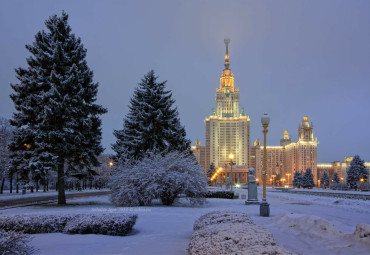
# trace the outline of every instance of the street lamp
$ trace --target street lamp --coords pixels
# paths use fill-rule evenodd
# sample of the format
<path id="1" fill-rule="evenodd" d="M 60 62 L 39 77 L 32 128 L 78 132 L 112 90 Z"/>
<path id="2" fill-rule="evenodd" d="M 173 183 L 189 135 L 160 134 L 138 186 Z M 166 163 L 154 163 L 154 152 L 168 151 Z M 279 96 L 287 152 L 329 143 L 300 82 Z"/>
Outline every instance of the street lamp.
<path id="1" fill-rule="evenodd" d="M 262 173 L 263 181 L 263 198 L 261 203 L 260 204 L 260 216 L 269 217 L 270 211 L 269 205 L 266 200 L 266 167 L 267 163 L 266 154 L 266 136 L 268 132 L 268 128 L 267 130 L 270 120 L 270 119 L 267 113 L 266 112 L 262 118 L 261 117 L 261 122 L 263 127 L 264 141 L 263 161 L 263 169 Z"/>
<path id="2" fill-rule="evenodd" d="M 236 163 L 233 163 L 234 155 L 235 154 L 231 153 L 229 154 L 230 164 L 229 162 L 231 169 L 231 179 L 230 177 L 231 190 L 232 192 L 233 182 L 233 176 L 232 169 L 232 165 Z"/>
<path id="3" fill-rule="evenodd" d="M 286 174 L 288 177 L 288 184 L 287 182 L 289 188 L 289 178 L 291 174 L 292 173 L 286 173 Z"/>
<path id="4" fill-rule="evenodd" d="M 274 184 L 276 175 L 274 174 L 272 174 L 272 187 L 274 187 Z"/>
<path id="5" fill-rule="evenodd" d="M 227 189 L 226 175 L 224 175 L 224 179 L 225 189 Z M 226 161 L 224 162 L 225 168 L 225 173 L 227 170 L 228 162 Z"/>

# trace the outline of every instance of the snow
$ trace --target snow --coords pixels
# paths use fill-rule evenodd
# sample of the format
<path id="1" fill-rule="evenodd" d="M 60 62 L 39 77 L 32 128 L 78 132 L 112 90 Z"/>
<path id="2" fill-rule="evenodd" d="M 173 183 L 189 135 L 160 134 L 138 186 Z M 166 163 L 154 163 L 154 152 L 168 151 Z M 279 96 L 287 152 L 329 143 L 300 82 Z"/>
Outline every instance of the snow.
<path id="1" fill-rule="evenodd" d="M 273 236 L 279 246 L 295 254 L 370 254 L 369 236 L 360 238 L 360 233 L 366 233 L 370 220 L 370 201 L 306 195 L 281 192 L 272 192 L 268 189 L 267 200 L 270 204 L 271 216 L 267 218 L 259 216 L 259 205 L 246 206 L 243 199 L 208 199 L 205 205 L 197 207 L 191 207 L 185 200 L 181 200 L 173 206 L 167 207 L 154 202 L 152 206 L 140 207 L 114 207 L 110 202 L 108 196 L 87 197 L 69 200 L 70 205 L 60 207 L 52 205 L 35 206 L 9 209 L 0 211 L 1 214 L 40 213 L 52 214 L 81 213 L 120 211 L 138 214 L 137 222 L 132 233 L 124 237 L 92 235 L 40 234 L 34 235 L 31 244 L 38 250 L 35 254 L 176 254 L 188 254 L 187 249 L 193 230 L 193 226 L 196 219 L 205 214 L 217 210 L 229 210 L 247 213 L 257 225 L 264 226 Z M 367 224 L 361 229 L 355 233 L 357 224 Z M 293 227 L 288 226 L 293 222 L 300 223 Z M 263 197 L 259 187 L 259 198 Z M 245 189 L 237 192 L 247 192 Z"/>
<path id="2" fill-rule="evenodd" d="M 249 216 L 245 213 L 229 211 L 214 211 L 201 216 L 194 224 L 194 233 L 192 234 L 189 246 L 189 253 L 192 254 L 204 255 L 213 254 L 253 254 L 257 255 L 262 254 L 290 254 L 290 253 L 278 246 L 270 233 L 263 227 L 255 225 Z"/>
<path id="3" fill-rule="evenodd" d="M 32 193 L 28 190 L 26 194 L 22 195 L 22 191 L 21 188 L 17 194 L 14 190 L 13 193 L 9 193 L 9 191 L 4 191 L 4 194 L 0 194 L 0 201 L 4 201 L 20 199 L 27 198 L 37 197 L 41 197 L 46 196 L 44 197 L 53 196 L 57 196 L 59 192 L 52 190 L 50 190 L 46 192 L 41 191 Z M 80 191 L 74 190 L 70 191 L 66 191 L 65 194 L 72 194 L 87 193 L 91 193 L 103 191 L 108 191 L 111 189 L 99 189 L 101 190 L 93 189 L 87 189 L 85 190 Z M 67 201 L 68 203 L 68 198 Z"/>

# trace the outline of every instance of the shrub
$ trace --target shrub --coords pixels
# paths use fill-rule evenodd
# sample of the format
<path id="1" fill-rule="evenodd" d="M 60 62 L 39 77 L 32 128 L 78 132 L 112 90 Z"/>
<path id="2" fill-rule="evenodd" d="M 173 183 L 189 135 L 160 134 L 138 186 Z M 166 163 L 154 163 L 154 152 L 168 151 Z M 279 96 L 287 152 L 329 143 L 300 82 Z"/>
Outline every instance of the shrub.
<path id="1" fill-rule="evenodd" d="M 330 189 L 335 190 L 348 190 L 348 185 L 345 183 L 337 183 L 334 182 L 330 183 Z"/>
<path id="2" fill-rule="evenodd" d="M 86 234 L 120 235 L 121 236 L 125 235 L 132 230 L 138 215 L 128 214 L 78 214 L 76 215 L 6 215 L 0 217 L 0 229 L 7 231 L 23 232 L 28 234 L 49 233 L 55 233 Z"/>
<path id="3" fill-rule="evenodd" d="M 137 215 L 104 214 L 100 215 L 87 215 L 80 214 L 72 217 L 68 222 L 63 231 L 64 233 L 75 234 L 98 234 L 118 236 L 123 236 L 130 232 L 136 221 Z"/>
<path id="4" fill-rule="evenodd" d="M 194 226 L 194 231 L 191 237 L 188 249 L 190 254 L 206 255 L 211 254 L 261 254 L 291 254 L 277 245 L 276 242 L 270 233 L 262 227 L 256 226 L 252 220 L 247 214 L 243 213 L 227 211 L 215 211 L 204 215 L 195 221 Z"/>
<path id="5" fill-rule="evenodd" d="M 358 187 L 359 190 L 368 191 L 370 190 L 370 183 L 366 182 L 359 182 Z"/>
<path id="6" fill-rule="evenodd" d="M 232 191 L 208 191 L 206 195 L 206 198 L 216 198 L 229 199 L 233 199 L 234 197 L 234 192 Z"/>
<path id="7" fill-rule="evenodd" d="M 71 216 L 59 215 L 5 215 L 0 217 L 0 229 L 7 231 L 11 231 L 22 232 L 26 234 L 51 233 L 62 232 L 68 220 L 70 220 Z"/>
<path id="8" fill-rule="evenodd" d="M 128 165 L 118 169 L 111 179 L 110 185 L 112 190 L 111 199 L 112 203 L 118 206 L 137 206 L 150 205 L 152 200 L 156 198 L 160 198 L 164 205 L 171 205 L 180 194 L 184 194 L 189 201 L 193 204 L 200 204 L 204 203 L 207 190 L 207 184 L 202 169 L 193 156 L 189 156 L 180 152 L 171 152 L 163 156 L 160 154 L 152 154 L 133 165 Z"/>
<path id="9" fill-rule="evenodd" d="M 11 255 L 15 254 L 20 255 L 26 255 L 31 254 L 35 251 L 34 250 L 28 243 L 31 241 L 31 237 L 22 233 L 17 232 L 13 231 L 8 231 L 8 232 L 1 229 L 0 230 L 0 254 L 5 255 Z"/>

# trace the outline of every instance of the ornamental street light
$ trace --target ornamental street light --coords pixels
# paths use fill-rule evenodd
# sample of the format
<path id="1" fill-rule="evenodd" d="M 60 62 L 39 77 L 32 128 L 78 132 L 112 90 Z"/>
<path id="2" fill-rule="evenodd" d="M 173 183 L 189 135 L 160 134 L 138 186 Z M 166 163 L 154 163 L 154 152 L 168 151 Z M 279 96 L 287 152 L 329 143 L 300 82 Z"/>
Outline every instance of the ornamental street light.
<path id="1" fill-rule="evenodd" d="M 289 178 L 291 174 L 290 173 L 286 173 L 286 174 L 288 177 L 288 184 L 287 182 L 289 188 Z"/>
<path id="2" fill-rule="evenodd" d="M 227 171 L 228 161 L 226 161 L 224 162 L 225 168 L 225 173 Z M 224 175 L 224 180 L 226 190 L 227 188 L 226 175 Z"/>
<path id="3" fill-rule="evenodd" d="M 276 174 L 272 174 L 272 187 L 274 187 L 274 185 Z"/>
<path id="4" fill-rule="evenodd" d="M 232 192 L 233 183 L 233 179 L 232 166 L 236 163 L 233 163 L 234 155 L 235 154 L 231 153 L 229 154 L 230 164 L 229 162 L 231 169 L 231 176 L 230 180 L 231 190 Z"/>
<path id="5" fill-rule="evenodd" d="M 266 200 L 266 167 L 267 163 L 266 154 L 266 136 L 268 132 L 268 128 L 267 130 L 270 120 L 270 119 L 267 113 L 266 112 L 262 118 L 261 117 L 261 122 L 263 127 L 264 141 L 263 161 L 263 169 L 262 173 L 263 181 L 263 198 L 261 203 L 260 204 L 260 216 L 267 217 L 269 217 L 270 211 L 269 205 Z"/>

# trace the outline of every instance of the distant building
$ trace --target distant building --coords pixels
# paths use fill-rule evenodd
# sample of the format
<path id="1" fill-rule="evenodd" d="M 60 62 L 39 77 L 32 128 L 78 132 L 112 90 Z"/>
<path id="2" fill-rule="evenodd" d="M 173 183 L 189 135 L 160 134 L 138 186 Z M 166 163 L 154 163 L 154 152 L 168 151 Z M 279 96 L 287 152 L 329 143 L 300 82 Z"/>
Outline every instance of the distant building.
<path id="1" fill-rule="evenodd" d="M 341 182 L 346 182 L 347 174 L 347 172 L 350 166 L 351 161 L 353 160 L 353 157 L 346 157 L 345 156 L 344 161 L 337 161 L 330 163 L 321 163 L 317 164 L 318 173 L 318 177 L 320 178 L 323 172 L 326 171 L 331 179 L 334 172 L 337 172 L 338 176 L 341 180 Z M 364 164 L 368 171 L 370 172 L 370 162 L 365 162 Z M 368 178 L 368 182 L 370 182 L 370 178 Z"/>
<path id="2" fill-rule="evenodd" d="M 280 139 L 280 146 L 266 146 L 267 156 L 267 164 L 266 168 L 267 172 L 267 182 L 274 178 L 278 177 L 286 179 L 286 184 L 288 181 L 288 175 L 289 173 L 289 183 L 291 183 L 295 170 L 304 171 L 308 168 L 311 168 L 315 181 L 317 180 L 317 138 L 314 138 L 313 133 L 313 124 L 309 122 L 308 117 L 304 115 L 302 122 L 299 126 L 298 131 L 298 142 L 293 142 L 286 129 Z M 257 178 L 262 178 L 263 160 L 263 147 L 258 139 L 251 148 L 251 162 L 250 167 L 255 168 Z"/>
<path id="3" fill-rule="evenodd" d="M 230 68 L 228 47 L 230 40 L 225 39 L 226 49 L 224 68 L 220 80 L 220 86 L 216 90 L 216 106 L 211 115 L 205 119 L 206 137 L 205 145 L 201 146 L 198 139 L 196 145 L 191 147 L 198 161 L 203 167 L 205 171 L 209 168 L 210 163 L 214 163 L 217 168 L 222 167 L 224 171 L 218 177 L 217 182 L 224 182 L 227 177 L 232 178 L 234 183 L 245 183 L 247 179 L 248 168 L 253 167 L 256 171 L 256 178 L 261 180 L 263 163 L 263 144 L 257 139 L 252 147 L 250 144 L 250 117 L 246 115 L 244 109 L 240 110 L 239 100 L 240 96 L 239 88 L 235 88 L 234 81 L 234 76 Z M 308 117 L 304 116 L 302 121 L 298 128 L 298 141 L 294 142 L 286 129 L 280 139 L 280 146 L 267 146 L 267 181 L 278 175 L 281 178 L 285 178 L 286 182 L 292 183 L 293 175 L 296 170 L 303 171 L 310 167 L 316 184 L 319 177 L 317 159 L 317 138 L 314 138 L 313 131 L 313 124 L 309 122 Z M 228 155 L 231 153 L 235 155 L 234 160 L 233 173 L 231 174 Z"/>

